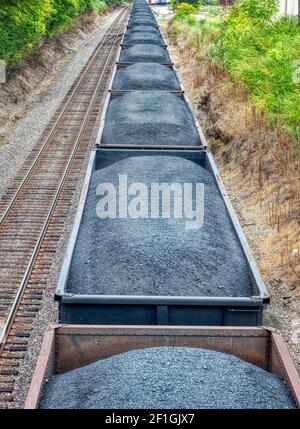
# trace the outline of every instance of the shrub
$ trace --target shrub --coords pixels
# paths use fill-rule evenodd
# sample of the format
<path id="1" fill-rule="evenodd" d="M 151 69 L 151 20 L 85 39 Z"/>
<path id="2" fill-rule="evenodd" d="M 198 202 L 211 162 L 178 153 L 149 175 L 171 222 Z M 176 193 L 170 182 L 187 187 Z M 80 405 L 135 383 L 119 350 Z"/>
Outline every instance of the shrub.
<path id="1" fill-rule="evenodd" d="M 271 122 L 279 124 L 295 138 L 300 141 L 300 84 L 292 78 L 299 57 L 300 47 L 300 32 L 296 22 L 283 18 L 272 20 L 277 7 L 277 0 L 241 0 L 238 4 L 232 8 L 227 18 L 212 23 L 206 20 L 190 25 L 187 17 L 181 18 L 180 22 L 173 21 L 171 32 L 175 35 L 180 31 L 184 31 L 193 47 L 197 49 L 199 53 L 226 70 L 234 80 L 248 89 L 252 100 L 259 110 L 264 112 Z"/>
<path id="2" fill-rule="evenodd" d="M 190 4 L 183 2 L 176 8 L 176 15 L 181 17 L 185 17 L 196 14 L 197 10 L 195 7 Z"/>

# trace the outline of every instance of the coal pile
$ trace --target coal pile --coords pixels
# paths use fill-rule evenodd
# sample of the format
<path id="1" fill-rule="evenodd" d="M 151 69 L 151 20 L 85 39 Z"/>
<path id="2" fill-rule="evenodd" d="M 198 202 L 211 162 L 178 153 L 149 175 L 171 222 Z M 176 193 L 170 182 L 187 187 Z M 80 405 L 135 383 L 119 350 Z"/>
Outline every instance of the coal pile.
<path id="1" fill-rule="evenodd" d="M 283 409 L 296 408 L 293 400 L 281 377 L 244 361 L 234 356 L 218 352 L 203 349 L 179 347 L 159 347 L 153 348 L 134 350 L 97 361 L 88 365 L 62 374 L 54 375 L 46 385 L 42 399 L 40 403 L 40 408 L 97 409 L 105 408 L 118 409 L 129 409 L 133 408 L 144 409 L 251 409 Z"/>
<path id="2" fill-rule="evenodd" d="M 127 30 L 126 35 L 130 35 L 142 32 L 147 33 L 156 34 L 160 35 L 160 31 L 156 28 L 154 27 L 140 26 L 136 26 L 136 27 L 131 28 Z"/>
<path id="3" fill-rule="evenodd" d="M 141 5 L 146 7 L 149 8 L 149 6 L 146 0 L 135 0 L 133 4 L 133 7 L 136 7 Z"/>
<path id="4" fill-rule="evenodd" d="M 145 7 L 149 8 L 149 7 L 148 3 L 144 0 L 135 0 L 133 6 L 133 8 L 138 7 Z"/>
<path id="5" fill-rule="evenodd" d="M 117 144 L 127 145 L 186 146 L 200 146 L 200 139 L 195 124 L 193 115 L 184 100 L 168 92 L 164 92 L 159 91 L 137 91 L 119 96 L 114 99 L 109 103 L 105 119 L 105 124 L 102 136 L 102 144 L 116 145 Z"/>
<path id="6" fill-rule="evenodd" d="M 162 46 L 166 46 L 161 36 L 160 35 L 144 32 L 139 32 L 141 33 L 137 33 L 130 35 L 126 35 L 124 38 L 123 44 L 126 45 L 146 44 L 150 44 Z"/>
<path id="7" fill-rule="evenodd" d="M 146 6 L 142 5 L 136 5 L 134 6 L 133 6 L 132 10 L 132 14 L 136 13 L 137 12 L 151 12 L 149 6 L 145 5 Z"/>
<path id="8" fill-rule="evenodd" d="M 150 7 L 148 5 L 142 4 L 134 4 L 132 8 L 132 12 L 141 11 L 150 11 Z"/>
<path id="9" fill-rule="evenodd" d="M 128 27 L 141 26 L 141 25 L 146 26 L 151 26 L 156 27 L 157 25 L 156 21 L 152 20 L 154 19 L 146 18 L 131 18 L 128 22 Z"/>
<path id="10" fill-rule="evenodd" d="M 149 10 L 149 8 L 145 7 L 147 8 L 141 7 L 136 7 L 132 9 L 131 17 L 133 17 L 138 14 L 149 15 L 152 17 L 154 17 L 154 16 L 151 10 Z"/>
<path id="11" fill-rule="evenodd" d="M 163 64 L 170 64 L 171 62 L 170 58 L 167 52 L 164 48 L 154 45 L 138 44 L 126 49 L 123 49 L 120 55 L 120 62 L 130 63 L 141 62 L 149 62 Z"/>
<path id="12" fill-rule="evenodd" d="M 129 157 L 96 171 L 92 175 L 79 233 L 72 260 L 66 292 L 77 294 L 114 295 L 206 296 L 250 297 L 254 294 L 247 264 L 231 223 L 222 198 L 216 185 L 213 175 L 197 164 L 181 157 L 166 156 L 147 156 Z M 182 183 L 204 183 L 204 224 L 201 228 L 190 230 L 186 228 L 186 218 L 176 219 L 172 216 L 168 219 L 147 217 L 143 219 L 119 218 L 118 213 L 116 219 L 101 219 L 97 217 L 96 206 L 100 199 L 96 194 L 97 186 L 102 183 L 111 183 L 118 189 L 119 175 L 128 175 L 128 187 L 132 183 L 143 183 L 150 189 L 152 183 Z M 148 203 L 149 213 L 151 205 L 150 199 Z M 195 207 L 195 194 L 192 201 Z"/>
<path id="13" fill-rule="evenodd" d="M 144 1 L 140 1 L 142 2 L 134 2 L 133 7 L 132 5 L 133 10 L 139 8 L 144 8 L 148 10 L 150 9 L 149 5 Z"/>
<path id="14" fill-rule="evenodd" d="M 113 89 L 118 90 L 138 90 L 155 89 L 175 91 L 180 90 L 180 85 L 173 70 L 163 65 L 152 63 L 137 63 L 117 71 L 113 84 Z"/>
<path id="15" fill-rule="evenodd" d="M 152 13 L 147 11 L 138 11 L 134 13 L 130 16 L 133 18 L 149 18 L 155 20 L 155 19 Z"/>

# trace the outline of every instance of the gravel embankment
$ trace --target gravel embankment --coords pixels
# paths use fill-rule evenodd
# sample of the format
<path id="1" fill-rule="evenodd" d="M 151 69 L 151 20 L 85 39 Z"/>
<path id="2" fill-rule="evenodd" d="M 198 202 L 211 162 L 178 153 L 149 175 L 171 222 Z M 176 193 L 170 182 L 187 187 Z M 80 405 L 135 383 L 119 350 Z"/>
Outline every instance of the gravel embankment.
<path id="1" fill-rule="evenodd" d="M 152 45 L 142 44 L 138 44 L 126 49 L 123 49 L 120 55 L 120 62 L 128 63 L 143 62 L 148 62 L 164 64 L 170 64 L 171 62 L 170 58 L 167 51 L 163 48 L 158 46 Z"/>
<path id="2" fill-rule="evenodd" d="M 113 84 L 113 89 L 118 90 L 151 90 L 156 89 L 174 91 L 180 91 L 180 85 L 174 71 L 166 66 L 154 63 L 138 63 L 117 71 Z"/>
<path id="3" fill-rule="evenodd" d="M 46 386 L 39 408 L 69 408 L 80 409 L 105 408 L 118 409 L 122 408 L 197 409 L 207 408 L 212 409 L 239 409 L 269 409 L 296 408 L 286 386 L 278 375 L 273 374 L 231 355 L 202 349 L 178 347 L 159 347 L 132 351 L 101 360 L 81 368 L 54 376 Z"/>
<path id="4" fill-rule="evenodd" d="M 180 98 L 173 94 L 159 90 L 157 91 L 137 91 L 119 96 L 110 102 L 107 110 L 102 138 L 102 145 L 114 145 L 118 144 L 127 145 L 135 145 L 176 146 L 200 146 L 200 138 L 194 122 L 194 118 L 186 103 Z"/>
<path id="5" fill-rule="evenodd" d="M 69 293 L 86 294 L 123 295 L 211 296 L 252 296 L 252 287 L 247 265 L 213 177 L 209 172 L 195 163 L 175 156 L 139 156 L 121 160 L 93 173 L 78 239 L 73 257 L 67 289 Z M 96 187 L 102 183 L 112 183 L 118 188 L 119 175 L 128 175 L 128 186 L 132 183 L 144 183 L 149 190 L 152 183 L 203 183 L 205 196 L 204 207 L 204 226 L 197 230 L 186 230 L 186 219 L 161 219 L 109 219 L 98 219 L 96 212 L 96 206 L 100 199 L 96 194 Z M 195 194 L 192 201 L 195 207 Z"/>

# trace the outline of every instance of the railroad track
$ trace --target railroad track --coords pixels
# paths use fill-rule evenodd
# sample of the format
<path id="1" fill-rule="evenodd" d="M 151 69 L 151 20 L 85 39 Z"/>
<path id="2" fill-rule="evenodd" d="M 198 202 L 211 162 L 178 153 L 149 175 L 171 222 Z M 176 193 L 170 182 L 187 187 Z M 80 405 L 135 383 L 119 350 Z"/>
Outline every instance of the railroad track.
<path id="1" fill-rule="evenodd" d="M 65 99 L 39 140 L 9 189 L 0 201 L 0 408 L 6 408 L 14 399 L 14 387 L 20 364 L 25 355 L 35 319 L 40 307 L 53 259 L 69 210 L 79 177 L 81 177 L 83 162 L 89 146 L 92 131 L 103 102 L 118 46 L 127 16 L 127 9 L 122 9 L 107 31 L 101 42 L 69 91 Z"/>

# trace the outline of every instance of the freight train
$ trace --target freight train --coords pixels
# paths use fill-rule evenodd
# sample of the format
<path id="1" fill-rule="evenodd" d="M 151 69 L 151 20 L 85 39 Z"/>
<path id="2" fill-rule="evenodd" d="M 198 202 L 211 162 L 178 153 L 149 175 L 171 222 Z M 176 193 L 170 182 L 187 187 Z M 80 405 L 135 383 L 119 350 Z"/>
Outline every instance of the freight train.
<path id="1" fill-rule="evenodd" d="M 269 301 L 269 296 L 237 218 L 231 206 L 213 158 L 207 147 L 204 137 L 169 55 L 166 43 L 149 6 L 143 3 L 134 3 L 121 43 L 103 112 L 97 140 L 97 149 L 92 152 L 79 207 L 56 293 L 60 308 L 61 323 L 171 325 L 255 326 L 262 323 L 263 306 Z M 151 221 L 151 213 L 145 218 L 128 221 L 128 218 L 115 220 L 105 219 L 100 223 L 96 211 L 96 188 L 99 182 L 116 182 L 119 176 L 128 176 L 128 184 L 142 182 L 150 188 L 153 183 L 190 183 L 194 188 L 198 182 L 204 184 L 204 222 L 202 228 L 187 230 L 184 219 L 167 222 L 162 218 Z"/>
<path id="2" fill-rule="evenodd" d="M 183 88 L 152 10 L 144 0 L 134 0 L 122 39 L 104 108 L 95 148 L 92 152 L 77 213 L 55 295 L 59 303 L 60 323 L 67 326 L 59 326 L 47 332 L 25 408 L 156 408 L 291 408 L 299 406 L 300 392 L 299 378 L 279 333 L 270 329 L 261 328 L 264 307 L 269 301 L 269 296 L 242 229 L 231 205 L 211 153 Z M 166 208 L 160 197 L 164 193 L 171 206 Z M 204 385 L 207 402 L 199 393 Z M 216 376 L 222 388 L 215 390 Z M 50 383 L 45 385 L 43 380 L 50 377 Z M 117 380 L 112 369 L 118 370 Z M 154 195 L 159 198 L 154 205 Z"/>

